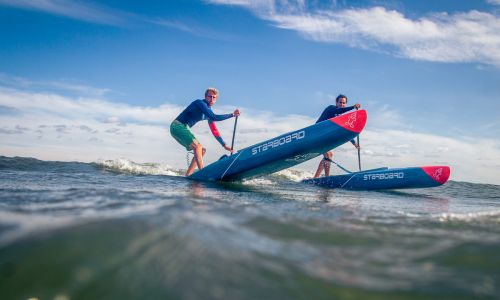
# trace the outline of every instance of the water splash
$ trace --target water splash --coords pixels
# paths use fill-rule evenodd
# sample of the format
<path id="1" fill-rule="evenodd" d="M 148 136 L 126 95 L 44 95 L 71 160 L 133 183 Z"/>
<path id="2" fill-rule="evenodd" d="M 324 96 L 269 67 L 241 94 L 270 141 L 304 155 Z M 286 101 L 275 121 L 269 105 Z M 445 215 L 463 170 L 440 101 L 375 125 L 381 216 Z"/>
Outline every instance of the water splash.
<path id="1" fill-rule="evenodd" d="M 166 164 L 154 163 L 139 163 L 126 159 L 115 159 L 111 160 L 100 160 L 94 163 L 99 167 L 109 172 L 139 175 L 158 175 L 179 176 L 183 176 L 184 171 L 180 169 L 176 169 Z"/>

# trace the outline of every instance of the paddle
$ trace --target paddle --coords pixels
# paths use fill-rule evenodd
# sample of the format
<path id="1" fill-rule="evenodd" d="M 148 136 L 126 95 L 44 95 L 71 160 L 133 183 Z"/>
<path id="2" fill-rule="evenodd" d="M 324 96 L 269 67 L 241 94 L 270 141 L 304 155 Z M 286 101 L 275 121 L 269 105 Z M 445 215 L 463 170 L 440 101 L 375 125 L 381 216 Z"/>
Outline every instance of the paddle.
<path id="1" fill-rule="evenodd" d="M 357 140 L 357 145 L 358 145 L 357 149 L 358 155 L 358 159 L 359 171 L 361 171 L 361 167 L 360 154 L 360 148 L 359 135 L 358 133 Z M 357 110 L 360 108 L 356 107 L 356 111 Z"/>
<path id="2" fill-rule="evenodd" d="M 358 155 L 358 159 L 359 171 L 361 171 L 360 153 L 359 134 L 357 137 L 357 141 L 358 149 L 357 147 Z"/>
<path id="3" fill-rule="evenodd" d="M 235 150 L 234 149 L 234 145 L 235 135 L 237 124 L 238 116 L 236 116 L 235 119 L 234 125 L 232 138 L 231 149 Z M 227 157 L 229 156 L 225 154 L 223 155 L 218 159 L 220 160 L 226 157 Z"/>
<path id="4" fill-rule="evenodd" d="M 324 158 L 323 159 L 330 162 L 334 164 L 344 171 L 348 173 L 353 173 L 353 172 L 348 170 L 336 162 L 329 158 L 326 157 Z"/>
<path id="5" fill-rule="evenodd" d="M 235 118 L 235 119 L 233 131 L 232 141 L 231 145 L 231 149 L 234 150 L 234 146 L 235 134 L 237 125 L 238 117 L 237 115 Z"/>

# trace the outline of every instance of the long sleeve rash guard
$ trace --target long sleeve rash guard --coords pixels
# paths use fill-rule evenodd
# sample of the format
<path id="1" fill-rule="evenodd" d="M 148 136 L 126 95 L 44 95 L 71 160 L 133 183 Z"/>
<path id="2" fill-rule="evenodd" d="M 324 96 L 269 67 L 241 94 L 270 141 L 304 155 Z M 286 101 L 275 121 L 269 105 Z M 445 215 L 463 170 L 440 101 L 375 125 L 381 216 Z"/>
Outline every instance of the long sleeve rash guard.
<path id="1" fill-rule="evenodd" d="M 208 120 L 209 126 L 212 133 L 219 143 L 223 146 L 225 146 L 225 143 L 220 134 L 215 124 L 216 121 L 223 121 L 234 116 L 231 114 L 224 114 L 220 115 L 214 114 L 206 101 L 198 99 L 194 101 L 183 111 L 180 114 L 176 119 L 178 121 L 191 127 L 201 120 Z"/>
<path id="2" fill-rule="evenodd" d="M 317 123 L 321 122 L 326 120 L 340 115 L 355 108 L 354 106 L 344 107 L 345 108 L 340 108 L 335 105 L 331 105 L 326 108 L 316 122 Z M 354 139 L 350 142 L 354 145 L 356 144 L 354 140 Z"/>

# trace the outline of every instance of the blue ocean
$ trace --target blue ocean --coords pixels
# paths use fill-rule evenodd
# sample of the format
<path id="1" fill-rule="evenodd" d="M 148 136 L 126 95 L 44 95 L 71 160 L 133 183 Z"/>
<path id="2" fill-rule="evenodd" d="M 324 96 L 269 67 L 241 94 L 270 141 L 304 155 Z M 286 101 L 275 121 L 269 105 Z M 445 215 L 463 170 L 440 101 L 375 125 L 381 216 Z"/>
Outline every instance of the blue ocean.
<path id="1" fill-rule="evenodd" d="M 264 177 L 238 183 L 201 183 L 183 178 L 183 171 L 159 164 L 141 164 L 121 159 L 100 161 L 91 163 L 42 161 L 31 158 L 0 157 L 0 299 L 362 299 L 500 299 L 500 186 L 451 181 L 437 188 L 370 192 L 327 189 L 299 183 L 311 174 L 302 171 L 288 170 Z"/>

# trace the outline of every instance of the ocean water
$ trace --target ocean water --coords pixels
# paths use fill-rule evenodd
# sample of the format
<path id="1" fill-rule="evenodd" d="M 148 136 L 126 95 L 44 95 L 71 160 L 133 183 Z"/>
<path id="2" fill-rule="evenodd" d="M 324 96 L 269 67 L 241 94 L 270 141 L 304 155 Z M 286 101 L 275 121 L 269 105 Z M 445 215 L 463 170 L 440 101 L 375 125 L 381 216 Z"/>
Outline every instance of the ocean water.
<path id="1" fill-rule="evenodd" d="M 333 190 L 301 184 L 300 180 L 312 174 L 292 170 L 240 183 L 201 183 L 182 178 L 182 171 L 158 164 L 139 164 L 125 160 L 100 161 L 95 163 L 51 162 L 27 158 L 0 157 L 0 299 L 362 299 L 500 299 L 500 186 L 450 181 L 443 186 L 429 189 L 368 192 Z"/>

